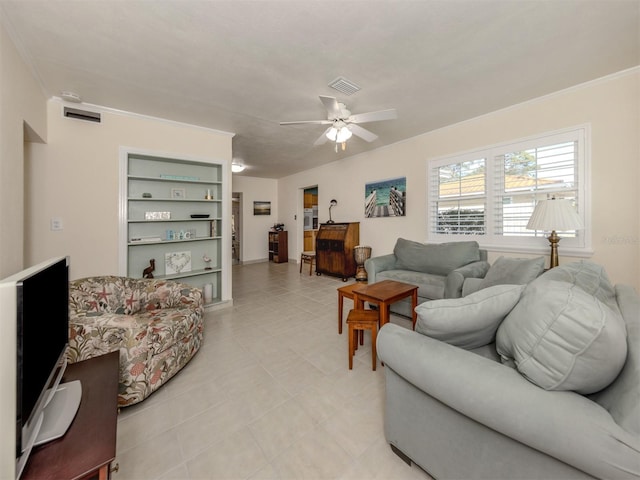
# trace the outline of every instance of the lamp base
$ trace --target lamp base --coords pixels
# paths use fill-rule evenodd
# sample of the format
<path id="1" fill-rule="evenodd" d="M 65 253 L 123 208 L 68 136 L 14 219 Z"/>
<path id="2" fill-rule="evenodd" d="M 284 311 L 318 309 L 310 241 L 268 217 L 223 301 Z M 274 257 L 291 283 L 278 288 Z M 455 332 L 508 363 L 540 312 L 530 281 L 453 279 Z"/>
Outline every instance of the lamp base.
<path id="1" fill-rule="evenodd" d="M 558 244 L 561 238 L 557 234 L 555 230 L 553 230 L 548 238 L 551 247 L 550 260 L 550 269 L 559 266 L 558 257 Z"/>

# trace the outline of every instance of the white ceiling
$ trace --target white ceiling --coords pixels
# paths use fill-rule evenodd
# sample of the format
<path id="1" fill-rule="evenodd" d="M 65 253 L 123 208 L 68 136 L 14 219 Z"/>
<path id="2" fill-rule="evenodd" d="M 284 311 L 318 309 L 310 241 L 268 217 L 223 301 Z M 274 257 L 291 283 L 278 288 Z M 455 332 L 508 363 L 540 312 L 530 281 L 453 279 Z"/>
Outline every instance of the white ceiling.
<path id="1" fill-rule="evenodd" d="M 152 1 L 0 0 L 0 17 L 49 96 L 59 96 L 62 91 L 74 91 L 87 103 L 233 132 L 233 156 L 248 166 L 243 175 L 277 178 L 401 140 L 640 64 L 640 0 L 367 0 L 282 0 L 234 1 L 158 0 Z M 279 126 L 280 121 L 325 119 L 327 114 L 317 95 L 337 96 L 354 113 L 396 108 L 399 119 L 363 125 L 380 137 L 370 144 L 354 136 L 348 143 L 347 151 L 336 154 L 330 142 L 314 148 L 313 143 L 326 127 L 321 125 Z M 349 97 L 326 86 L 340 75 L 358 84 L 363 89 Z"/>

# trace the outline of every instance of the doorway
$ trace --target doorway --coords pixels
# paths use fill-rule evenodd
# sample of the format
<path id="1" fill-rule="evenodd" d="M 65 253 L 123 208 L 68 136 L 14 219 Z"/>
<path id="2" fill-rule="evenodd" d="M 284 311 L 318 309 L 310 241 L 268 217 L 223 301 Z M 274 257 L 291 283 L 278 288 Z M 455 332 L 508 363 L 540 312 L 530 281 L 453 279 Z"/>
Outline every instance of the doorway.
<path id="1" fill-rule="evenodd" d="M 318 229 L 318 189 L 317 185 L 312 187 L 308 187 L 303 190 L 303 213 L 304 217 L 303 224 L 303 252 L 315 251 L 315 240 Z"/>
<path id="2" fill-rule="evenodd" d="M 241 246 L 242 232 L 241 228 L 242 222 L 241 214 L 242 210 L 242 193 L 233 192 L 232 197 L 231 231 L 232 240 L 231 238 L 232 252 L 232 265 L 237 265 L 241 264 Z"/>

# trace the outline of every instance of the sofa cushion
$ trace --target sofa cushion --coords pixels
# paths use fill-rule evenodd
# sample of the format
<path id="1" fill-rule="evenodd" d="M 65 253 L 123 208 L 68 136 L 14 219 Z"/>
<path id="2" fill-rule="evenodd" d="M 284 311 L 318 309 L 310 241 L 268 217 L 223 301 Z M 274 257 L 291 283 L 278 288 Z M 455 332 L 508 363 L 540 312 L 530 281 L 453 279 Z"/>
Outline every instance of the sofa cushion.
<path id="1" fill-rule="evenodd" d="M 555 280 L 568 282 L 578 286 L 587 293 L 597 298 L 611 308 L 617 311 L 619 311 L 615 290 L 606 273 L 604 267 L 590 261 L 582 260 L 583 261 L 572 262 L 550 270 L 544 273 L 539 281 Z"/>
<path id="2" fill-rule="evenodd" d="M 473 349 L 481 347 L 494 341 L 497 329 L 504 318 L 517 303 L 525 287 L 521 285 L 497 285 L 474 293 L 466 297 L 453 299 L 436 300 L 418 305 L 416 311 L 418 317 L 415 330 L 420 333 L 466 349 Z"/>
<path id="3" fill-rule="evenodd" d="M 585 394 L 601 390 L 614 380 L 624 365 L 627 353 L 626 330 L 622 317 L 602 302 L 571 283 L 549 280 L 534 282 L 528 285 L 518 303 L 498 328 L 496 343 L 498 352 L 506 363 L 513 361 L 520 372 L 532 382 L 547 390 L 572 390 Z"/>
<path id="4" fill-rule="evenodd" d="M 441 275 L 445 275 L 457 268 L 480 260 L 479 245 L 474 241 L 454 242 L 439 244 L 425 244 L 400 238 L 398 238 L 394 250 L 396 261 L 395 268 Z"/>
<path id="5" fill-rule="evenodd" d="M 516 258 L 510 258 L 501 256 L 492 264 L 480 285 L 480 288 L 486 288 L 494 285 L 507 284 L 512 284 L 525 285 L 536 279 L 543 271 L 545 262 L 544 257 L 539 257 L 530 259 Z"/>
<path id="6" fill-rule="evenodd" d="M 403 270 L 386 270 L 377 275 L 376 281 L 389 280 L 393 280 L 418 286 L 418 297 L 429 299 L 442 299 L 444 296 L 446 277 L 413 271 Z"/>

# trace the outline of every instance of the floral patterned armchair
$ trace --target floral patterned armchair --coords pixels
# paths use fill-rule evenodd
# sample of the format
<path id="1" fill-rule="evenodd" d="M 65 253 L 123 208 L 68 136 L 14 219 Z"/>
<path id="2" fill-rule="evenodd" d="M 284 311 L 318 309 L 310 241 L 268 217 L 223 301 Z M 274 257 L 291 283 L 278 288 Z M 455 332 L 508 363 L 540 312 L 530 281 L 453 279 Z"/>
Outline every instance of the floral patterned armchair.
<path id="1" fill-rule="evenodd" d="M 118 402 L 120 406 L 128 406 L 143 400 L 173 376 L 190 360 L 200 347 L 203 336 L 203 303 L 201 290 L 178 282 L 153 279 L 137 279 L 114 276 L 99 276 L 70 281 L 70 312 L 68 361 L 73 363 L 117 350 L 120 352 L 120 381 Z"/>

